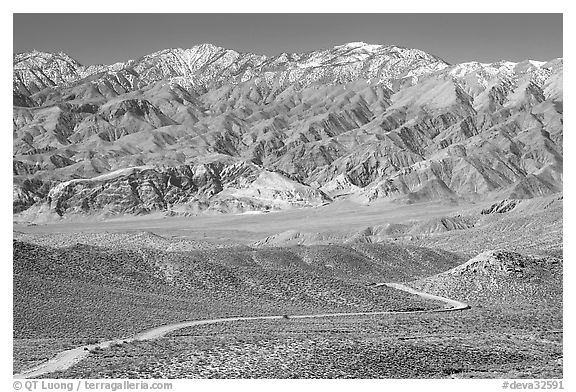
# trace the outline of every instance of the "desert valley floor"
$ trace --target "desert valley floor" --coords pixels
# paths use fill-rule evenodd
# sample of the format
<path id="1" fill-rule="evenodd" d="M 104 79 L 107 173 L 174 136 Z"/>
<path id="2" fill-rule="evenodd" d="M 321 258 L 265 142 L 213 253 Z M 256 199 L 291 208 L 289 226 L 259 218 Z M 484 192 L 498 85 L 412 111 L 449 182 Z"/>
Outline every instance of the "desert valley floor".
<path id="1" fill-rule="evenodd" d="M 562 262 L 562 193 L 530 199 L 498 199 L 482 202 L 376 203 L 361 205 L 342 200 L 323 206 L 266 213 L 201 215 L 184 217 L 153 215 L 102 220 L 70 219 L 48 224 L 14 223 L 14 373 L 16 377 L 85 378 L 553 378 L 563 377 Z M 232 318 L 222 322 L 184 324 L 149 336 L 142 332 L 177 323 Z M 379 283 L 402 283 L 401 287 Z"/>

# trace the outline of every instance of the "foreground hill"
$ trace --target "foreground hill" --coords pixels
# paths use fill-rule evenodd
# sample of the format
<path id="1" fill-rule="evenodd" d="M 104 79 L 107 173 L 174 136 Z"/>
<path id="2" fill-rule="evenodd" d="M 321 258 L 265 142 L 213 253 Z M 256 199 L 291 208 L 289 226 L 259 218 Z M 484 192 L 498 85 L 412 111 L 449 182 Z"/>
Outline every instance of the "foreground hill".
<path id="1" fill-rule="evenodd" d="M 57 219 L 75 214 L 101 215 L 132 214 L 165 211 L 175 214 L 194 214 L 205 211 L 222 212 L 264 211 L 319 205 L 344 197 L 367 203 L 382 198 L 413 202 L 442 199 L 474 199 L 494 195 L 516 198 L 529 198 L 561 191 L 563 180 L 563 60 L 450 64 L 420 50 L 389 46 L 352 43 L 310 53 L 281 55 L 271 58 L 205 45 L 187 49 L 168 49 L 124 63 L 84 67 L 65 54 L 25 53 L 14 55 L 13 89 L 14 101 L 14 213 L 31 210 L 19 218 L 25 220 Z"/>
<path id="2" fill-rule="evenodd" d="M 233 246 L 226 248 L 193 248 L 193 242 L 176 241 L 170 253 L 161 249 L 171 242 L 158 236 L 135 234 L 132 247 L 121 245 L 132 243 L 127 236 L 80 235 L 79 242 L 100 242 L 98 246 L 63 241 L 62 235 L 41 237 L 37 240 L 44 245 L 15 241 L 13 246 L 14 268 L 14 333 L 16 370 L 43 361 L 62 349 L 112 338 L 122 338 L 145 329 L 173 322 L 227 316 L 301 314 L 360 311 L 431 309 L 439 304 L 387 287 L 372 288 L 374 281 L 387 281 L 427 276 L 457 265 L 463 261 L 460 256 L 446 252 L 415 248 L 403 250 L 406 260 L 398 257 L 399 248 L 380 245 L 362 251 L 344 247 L 329 248 L 323 247 L 262 249 Z M 61 247 L 44 246 L 53 242 Z"/>
<path id="3" fill-rule="evenodd" d="M 482 253 L 465 263 L 445 272 L 413 282 L 413 286 L 438 295 L 447 295 L 462 300 L 469 301 L 472 306 L 476 304 L 483 305 L 504 307 L 519 312 L 524 308 L 554 308 L 562 313 L 563 277 L 563 264 L 562 259 L 553 257 L 533 257 L 503 250 L 495 250 Z"/>
<path id="4" fill-rule="evenodd" d="M 176 331 L 156 341 L 132 342 L 93 352 L 83 361 L 65 371 L 45 375 L 51 378 L 316 378 L 560 378 L 563 374 L 562 323 L 562 260 L 549 257 L 532 257 L 506 251 L 488 251 L 464 263 L 437 274 L 408 283 L 422 290 L 465 300 L 473 305 L 471 309 L 458 312 L 414 315 L 358 316 L 327 319 L 247 320 L 234 323 L 196 326 Z"/>

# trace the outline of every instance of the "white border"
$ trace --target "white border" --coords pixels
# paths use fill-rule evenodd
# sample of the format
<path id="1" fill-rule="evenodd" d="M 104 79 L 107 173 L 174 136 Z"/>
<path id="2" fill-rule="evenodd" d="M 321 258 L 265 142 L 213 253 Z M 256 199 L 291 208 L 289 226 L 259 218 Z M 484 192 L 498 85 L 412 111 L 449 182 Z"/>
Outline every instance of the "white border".
<path id="1" fill-rule="evenodd" d="M 315 13 L 331 12 L 346 13 L 378 12 L 387 13 L 456 13 L 564 13 L 564 58 L 567 71 L 564 75 L 565 93 L 565 107 L 570 108 L 564 117 L 566 132 L 564 143 L 564 172 L 568 174 L 564 183 L 564 206 L 565 238 L 576 239 L 574 227 L 574 183 L 572 170 L 576 169 L 574 157 L 570 152 L 575 151 L 572 107 L 574 86 L 573 48 L 575 43 L 567 37 L 574 37 L 574 13 L 568 1 L 519 1 L 485 0 L 476 2 L 415 0 L 403 2 L 370 1 L 358 2 L 343 2 L 299 0 L 284 2 L 274 2 L 261 0 L 246 2 L 227 0 L 201 2 L 180 0 L 160 3 L 143 1 L 133 2 L 110 0 L 101 0 L 94 2 L 30 0 L 10 3 L 2 14 L 3 46 L 3 103 L 2 107 L 5 138 L 10 133 L 12 113 L 10 89 L 8 76 L 11 72 L 11 63 L 8 59 L 12 52 L 8 46 L 8 37 L 12 37 L 12 13 L 40 13 L 69 12 L 176 13 L 222 12 L 231 13 L 290 12 Z M 175 390 L 233 389 L 270 392 L 271 388 L 282 390 L 328 388 L 342 390 L 359 387 L 367 391 L 402 390 L 426 390 L 461 391 L 465 389 L 472 391 L 502 390 L 500 380 L 295 380 L 287 381 L 265 380 L 208 380 L 186 381 L 175 381 Z M 11 247 L 12 217 L 9 191 L 12 180 L 11 171 L 11 143 L 6 139 L 1 145 L 3 150 L 0 155 L 4 188 L 2 194 L 2 229 L 1 244 L 4 255 L 1 273 L 3 287 L 11 287 L 4 292 L 2 333 L 5 340 L 2 358 L 2 390 L 12 391 L 12 278 Z M 574 239 L 564 243 L 565 255 L 565 310 L 564 327 L 566 331 L 574 331 L 575 327 L 569 299 L 574 297 L 574 290 L 571 281 L 574 276 L 573 257 L 575 253 Z M 573 334 L 567 333 L 565 337 L 564 370 L 564 384 L 567 391 L 572 388 L 574 379 L 570 371 L 574 365 Z"/>

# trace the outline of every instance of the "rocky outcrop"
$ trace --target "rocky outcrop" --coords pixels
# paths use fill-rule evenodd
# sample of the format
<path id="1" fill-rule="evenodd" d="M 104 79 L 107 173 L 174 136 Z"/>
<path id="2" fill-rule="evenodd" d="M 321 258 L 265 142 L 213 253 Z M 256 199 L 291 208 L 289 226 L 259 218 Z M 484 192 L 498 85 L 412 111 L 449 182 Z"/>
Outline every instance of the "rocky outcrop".
<path id="1" fill-rule="evenodd" d="M 510 211 L 514 209 L 520 202 L 520 200 L 516 200 L 512 199 L 514 200 L 503 200 L 499 202 L 495 203 L 488 208 L 482 210 L 480 214 L 485 215 L 496 213 L 505 213 Z"/>
<path id="2" fill-rule="evenodd" d="M 91 214 L 106 215 L 150 213 L 156 211 L 168 211 L 172 214 L 196 213 L 203 211 L 223 212 L 268 211 L 295 207 L 314 206 L 329 201 L 328 197 L 322 192 L 290 179 L 279 173 L 270 172 L 248 163 L 239 163 L 224 165 L 217 162 L 201 165 L 189 166 L 185 165 L 161 170 L 148 166 L 134 167 L 119 170 L 92 178 L 71 180 L 59 183 L 51 188 L 45 197 L 40 203 L 44 205 L 44 211 L 48 211 L 53 215 L 63 216 L 67 214 Z M 15 189 L 15 199 L 19 202 L 13 207 L 22 210 L 35 202 L 29 200 L 32 196 L 21 187 Z"/>
<path id="3" fill-rule="evenodd" d="M 480 254 L 461 265 L 442 273 L 412 282 L 411 286 L 439 295 L 452 295 L 452 298 L 469 301 L 471 306 L 492 306 L 507 307 L 516 310 L 523 308 L 535 308 L 544 304 L 562 306 L 562 279 L 563 263 L 561 258 L 529 256 L 504 250 L 491 250 Z"/>
<path id="4" fill-rule="evenodd" d="M 467 262 L 444 273 L 441 275 L 453 275 L 457 276 L 466 275 L 522 275 L 543 264 L 550 263 L 558 263 L 559 260 L 552 258 L 538 258 L 522 255 L 518 253 L 501 250 L 483 252 Z"/>

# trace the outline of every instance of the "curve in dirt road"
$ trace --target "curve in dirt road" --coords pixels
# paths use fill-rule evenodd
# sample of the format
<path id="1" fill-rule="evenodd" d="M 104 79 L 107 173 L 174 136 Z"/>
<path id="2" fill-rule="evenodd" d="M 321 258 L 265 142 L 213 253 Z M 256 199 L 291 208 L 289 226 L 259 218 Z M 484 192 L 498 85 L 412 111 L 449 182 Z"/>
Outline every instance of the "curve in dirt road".
<path id="1" fill-rule="evenodd" d="M 444 309 L 440 309 L 434 310 L 431 312 L 463 310 L 471 308 L 469 305 L 463 302 L 419 291 L 409 286 L 399 283 L 382 283 L 375 286 L 385 286 L 393 288 L 407 292 L 411 294 L 417 295 L 426 299 L 438 301 L 446 303 L 448 307 Z"/>
<path id="2" fill-rule="evenodd" d="M 190 321 L 170 324 L 157 327 L 141 332 L 129 338 L 112 340 L 96 344 L 87 345 L 64 351 L 58 354 L 53 358 L 35 367 L 13 376 L 17 379 L 34 378 L 47 374 L 68 369 L 89 355 L 90 351 L 97 348 L 105 349 L 117 344 L 130 343 L 128 342 L 150 340 L 162 337 L 171 332 L 184 328 L 201 325 L 247 320 L 264 320 L 283 319 L 283 315 L 274 315 L 270 316 L 255 316 L 222 318 Z M 372 287 L 378 287 L 385 286 L 410 293 L 426 299 L 442 302 L 447 305 L 443 308 L 428 310 L 400 311 L 357 312 L 341 313 L 332 313 L 289 316 L 293 319 L 375 315 L 411 314 L 448 312 L 468 309 L 471 307 L 463 302 L 418 291 L 411 287 L 398 283 L 379 283 Z"/>

